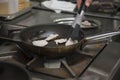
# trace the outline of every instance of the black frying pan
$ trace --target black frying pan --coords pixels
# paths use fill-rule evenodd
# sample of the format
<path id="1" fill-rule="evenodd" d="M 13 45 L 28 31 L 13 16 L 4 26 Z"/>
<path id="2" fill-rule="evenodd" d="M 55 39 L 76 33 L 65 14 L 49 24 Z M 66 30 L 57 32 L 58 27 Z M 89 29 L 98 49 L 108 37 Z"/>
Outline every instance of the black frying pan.
<path id="1" fill-rule="evenodd" d="M 10 63 L 11 62 L 0 61 L 0 80 L 31 80 L 30 74 L 29 74 L 27 70 L 20 66 L 16 64 Z"/>
<path id="2" fill-rule="evenodd" d="M 84 43 L 89 40 L 96 39 L 94 40 L 99 40 L 99 39 L 115 35 L 120 34 L 119 30 L 118 32 L 112 32 L 99 35 L 89 37 L 85 37 L 84 34 L 84 32 L 80 31 L 79 34 L 78 43 L 68 46 L 63 45 L 65 44 L 56 45 L 55 42 L 51 41 L 47 46 L 43 47 L 38 47 L 31 45 L 25 45 L 23 44 L 18 46 L 26 48 L 31 51 L 38 55 L 42 55 L 47 57 L 50 58 L 57 58 L 66 56 L 73 53 L 75 51 L 79 48 L 83 48 L 81 47 L 84 46 Z M 36 36 L 40 38 L 42 38 L 46 37 L 51 34 L 55 33 L 59 34 L 59 38 L 69 38 L 69 36 L 70 36 L 73 29 L 71 26 L 67 25 L 51 24 L 45 24 L 47 25 L 43 24 L 45 25 L 38 25 L 24 29 L 20 34 L 20 38 L 22 41 L 23 42 L 30 44 L 31 44 L 31 42 Z"/>
<path id="3" fill-rule="evenodd" d="M 59 34 L 59 38 L 69 38 L 70 35 L 73 29 L 72 27 L 68 25 L 52 24 L 45 24 L 47 25 L 43 24 L 45 25 L 38 25 L 27 28 L 22 31 L 21 31 L 19 36 L 21 41 L 19 41 L 3 37 L 0 37 L 0 40 L 4 40 L 16 43 L 20 46 L 19 47 L 23 48 L 24 50 L 28 50 L 34 54 L 32 55 L 36 55 L 40 57 L 43 56 L 44 56 L 48 58 L 58 58 L 66 56 L 73 53 L 75 51 L 79 48 L 81 48 L 81 46 L 83 46 L 85 41 L 88 40 L 94 39 L 92 40 L 94 40 L 108 37 L 113 35 L 120 34 L 119 30 L 118 32 L 114 32 L 108 33 L 103 34 L 90 37 L 86 37 L 85 39 L 84 34 L 82 31 L 80 31 L 78 41 L 78 43 L 68 46 L 63 45 L 65 44 L 56 45 L 53 41 L 49 42 L 47 46 L 43 47 L 40 47 L 32 45 L 32 41 L 36 39 L 45 39 L 43 38 L 48 37 L 48 35 L 55 33 Z"/>
<path id="4" fill-rule="evenodd" d="M 49 42 L 47 46 L 43 47 L 40 47 L 32 45 L 32 41 L 36 38 L 38 37 L 41 38 L 49 37 L 47 36 L 54 33 L 59 34 L 59 38 L 69 38 L 71 31 L 72 33 L 73 28 L 71 26 L 67 25 L 50 24 L 47 25 L 43 24 L 45 25 L 38 25 L 27 28 L 20 32 L 20 39 L 21 41 L 14 40 L 6 38 L 7 39 L 3 38 L 0 38 L 1 40 L 5 40 L 14 42 L 18 44 L 22 49 L 23 47 L 37 55 L 41 56 L 41 55 L 45 56 L 49 58 L 56 58 L 66 56 L 68 55 L 77 49 L 78 49 L 82 42 L 82 40 L 84 37 L 84 33 L 80 32 L 78 40 L 79 42 L 75 44 L 68 46 L 63 45 L 65 44 L 60 44 L 59 46 L 54 43 L 53 41 Z"/>

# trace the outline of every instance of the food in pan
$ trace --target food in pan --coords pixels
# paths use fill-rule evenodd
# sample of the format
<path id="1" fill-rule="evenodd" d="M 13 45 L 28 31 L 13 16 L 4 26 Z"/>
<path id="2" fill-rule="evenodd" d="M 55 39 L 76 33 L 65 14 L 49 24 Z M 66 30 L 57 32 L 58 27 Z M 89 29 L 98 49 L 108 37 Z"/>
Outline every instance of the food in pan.
<path id="1" fill-rule="evenodd" d="M 36 40 L 31 43 L 36 46 L 43 47 L 47 45 L 49 43 L 47 42 L 59 36 L 58 34 L 50 34 L 46 39 L 42 40 Z"/>
<path id="2" fill-rule="evenodd" d="M 70 37 L 67 42 L 66 41 L 65 46 L 73 45 L 74 44 L 78 43 L 78 40 L 72 40 Z"/>
<path id="3" fill-rule="evenodd" d="M 58 37 L 60 35 L 58 34 L 51 34 L 44 40 L 49 41 Z"/>
<path id="4" fill-rule="evenodd" d="M 35 40 L 37 41 L 33 41 L 32 44 L 36 46 L 43 47 L 47 45 L 49 43 L 45 40 Z"/>
<path id="5" fill-rule="evenodd" d="M 64 43 L 68 40 L 66 38 L 64 39 L 58 39 L 54 40 L 57 45 L 60 43 Z"/>
<path id="6" fill-rule="evenodd" d="M 89 28 L 91 26 L 91 22 L 90 22 L 86 20 L 84 21 L 82 21 L 81 24 L 81 28 Z"/>
<path id="7" fill-rule="evenodd" d="M 36 40 L 31 43 L 36 46 L 42 47 L 46 46 L 49 42 L 49 41 L 54 39 L 58 37 L 60 35 L 58 34 L 50 34 L 48 37 L 43 40 Z M 64 38 L 58 39 L 54 40 L 55 44 L 56 43 L 57 46 L 60 42 L 61 45 L 61 43 L 65 43 L 65 47 L 66 46 L 72 45 L 78 43 L 78 40 L 74 40 L 74 42 L 70 37 L 69 39 Z"/>
<path id="8" fill-rule="evenodd" d="M 87 20 L 86 20 L 82 22 L 82 25 L 91 26 L 91 22 L 90 22 Z"/>

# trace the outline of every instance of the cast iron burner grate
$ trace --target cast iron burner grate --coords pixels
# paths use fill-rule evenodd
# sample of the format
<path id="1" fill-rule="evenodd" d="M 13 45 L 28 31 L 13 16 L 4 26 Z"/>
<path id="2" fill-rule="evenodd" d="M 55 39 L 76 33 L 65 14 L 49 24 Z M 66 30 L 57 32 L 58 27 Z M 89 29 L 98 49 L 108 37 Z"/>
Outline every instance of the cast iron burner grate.
<path id="1" fill-rule="evenodd" d="M 36 72 L 51 76 L 61 78 L 72 78 L 79 77 L 80 73 L 81 75 L 82 73 L 86 68 L 88 65 L 92 60 L 96 54 L 100 52 L 100 50 L 102 50 L 105 45 L 105 43 L 101 44 L 102 43 L 98 44 L 93 44 L 87 45 L 84 49 L 83 47 L 83 51 L 79 51 L 79 50 L 71 55 L 68 56 L 63 58 L 57 59 L 48 59 L 42 56 L 42 57 L 33 56 L 29 51 L 23 50 L 24 49 L 19 47 L 18 49 L 18 53 L 16 57 L 16 60 L 27 66 L 27 69 L 33 72 Z M 90 51 L 88 47 L 91 47 L 91 49 Z M 21 54 L 21 59 L 20 57 Z M 46 66 L 47 63 L 47 68 Z M 27 52 L 27 56 L 26 54 Z M 94 51 L 91 51 L 92 50 Z M 61 66 L 58 66 L 59 65 Z"/>
<path id="2" fill-rule="evenodd" d="M 104 42 L 102 43 L 98 43 L 88 44 L 84 47 L 82 51 L 79 51 L 79 50 L 71 55 L 68 56 L 60 59 L 53 59 L 55 60 L 48 59 L 44 57 L 43 56 L 38 58 L 38 57 L 31 55 L 33 54 L 35 54 L 28 51 L 22 49 L 26 49 L 24 48 L 20 48 L 20 47 L 10 43 L 10 44 L 6 42 L 8 44 L 4 44 L 0 46 L 0 49 L 3 49 L 1 50 L 0 51 L 0 60 L 2 60 L 7 61 L 22 65 L 24 67 L 28 66 L 27 67 L 27 69 L 33 72 L 36 72 L 41 74 L 41 73 L 46 75 L 60 78 L 75 78 L 80 76 L 88 66 L 97 54 L 104 48 L 105 44 Z M 57 61 L 61 63 L 60 67 L 57 67 L 53 68 L 54 66 L 51 68 L 45 67 L 45 63 L 48 62 L 52 62 L 50 61 L 55 61 L 55 62 Z M 17 34 L 16 32 L 15 34 Z"/>

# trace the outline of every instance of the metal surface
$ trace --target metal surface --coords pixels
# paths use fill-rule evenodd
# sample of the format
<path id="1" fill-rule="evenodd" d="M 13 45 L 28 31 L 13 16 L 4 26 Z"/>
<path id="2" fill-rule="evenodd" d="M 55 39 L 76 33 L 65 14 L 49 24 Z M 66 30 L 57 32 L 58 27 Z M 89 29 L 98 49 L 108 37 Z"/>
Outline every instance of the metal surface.
<path id="1" fill-rule="evenodd" d="M 11 20 L 15 18 L 28 12 L 31 10 L 31 7 L 29 7 L 25 9 L 20 11 L 13 14 L 4 15 L 0 15 L 0 16 L 5 17 L 6 20 Z"/>
<path id="2" fill-rule="evenodd" d="M 120 44 L 118 43 L 111 43 L 106 47 L 105 48 L 98 57 L 99 58 L 95 58 L 97 59 L 90 65 L 92 66 L 89 66 L 89 67 L 84 74 L 85 75 L 82 75 L 81 79 L 84 80 L 88 79 L 89 80 L 97 80 L 95 79 L 100 80 L 108 80 L 110 76 L 112 77 L 113 75 L 110 75 L 115 71 L 112 69 L 115 69 L 116 65 L 117 65 L 120 58 L 119 49 Z M 119 66 L 120 65 L 117 66 L 118 68 Z M 104 65 L 106 66 L 103 66 Z"/>
<path id="3" fill-rule="evenodd" d="M 46 60 L 41 60 L 45 58 L 42 57 L 40 58 L 38 58 L 33 62 L 32 63 L 29 67 L 30 70 L 36 72 L 48 75 L 47 77 L 51 76 L 52 77 L 64 78 L 68 79 L 66 78 L 71 78 L 72 77 L 73 78 L 70 73 L 66 70 L 67 69 L 63 67 L 59 68 L 54 68 L 50 69 L 52 68 L 47 68 L 46 70 L 46 68 L 42 66 L 44 61 L 46 62 Z M 72 70 L 73 70 L 76 75 L 77 78 L 80 73 L 81 75 L 81 73 L 87 65 L 91 60 L 91 58 L 94 58 L 92 57 L 86 56 L 86 54 L 81 54 L 83 55 L 79 54 L 75 54 L 71 56 L 70 54 L 67 58 L 66 57 L 67 63 Z M 94 51 L 91 53 L 95 54 L 91 56 L 97 55 L 96 54 L 96 52 L 97 50 L 98 53 L 101 48 L 102 47 L 105 46 L 103 45 L 105 44 L 101 45 L 102 46 L 98 48 L 96 49 L 95 53 Z M 30 63 L 32 61 L 31 59 Z"/>
<path id="4" fill-rule="evenodd" d="M 111 39 L 113 42 L 117 42 L 120 43 L 120 35 L 116 35 L 111 38 Z"/>
<path id="5" fill-rule="evenodd" d="M 120 34 L 120 31 L 115 31 L 117 32 L 113 32 L 102 34 L 90 37 L 87 37 L 84 39 L 89 40 L 98 40 L 107 38 Z"/>
<path id="6" fill-rule="evenodd" d="M 43 80 L 45 80 L 49 78 L 52 80 L 54 79 L 58 80 L 62 78 L 68 79 L 70 78 L 75 80 L 75 78 L 71 76 L 71 75 L 64 66 L 58 69 L 57 68 L 49 69 L 49 68 L 47 69 L 42 66 L 42 61 L 45 62 L 41 59 L 43 58 L 32 59 L 31 61 L 31 57 L 26 56 L 24 53 L 25 52 L 20 50 L 20 52 L 17 50 L 14 44 L 9 44 L 11 45 L 9 48 L 7 44 L 5 48 L 5 44 L 3 47 L 6 49 L 2 52 L 4 52 L 3 54 L 0 49 L 1 56 L 0 54 L 0 60 L 13 62 L 21 65 L 24 67 L 25 67 L 25 65 L 29 63 L 31 65 L 27 65 L 27 67 L 28 67 L 30 71 L 34 71 L 30 74 L 32 74 L 32 78 L 35 78 L 32 80 L 38 80 L 36 79 L 41 80 L 43 77 Z M 94 55 L 90 56 L 86 56 L 86 54 L 82 53 L 84 54 L 80 54 L 72 55 L 72 57 L 70 56 L 66 58 L 68 66 L 69 66 L 76 75 L 77 78 L 82 72 L 85 68 L 89 62 L 90 62 L 93 57 L 91 57 L 94 56 L 95 56 L 104 45 L 104 43 L 102 44 L 94 44 L 90 46 L 93 46 L 93 50 L 90 49 L 89 54 L 93 54 Z M 10 50 L 10 53 L 9 51 L 8 49 L 7 51 L 7 46 Z M 98 45 L 100 46 L 96 48 L 97 45 Z M 27 52 L 29 55 L 31 54 Z M 18 51 L 15 51 L 16 50 Z M 94 52 L 91 52 L 92 51 Z"/>
<path id="7" fill-rule="evenodd" d="M 3 80 L 31 80 L 31 77 L 28 71 L 24 68 L 19 65 L 15 64 L 10 62 L 0 61 L 0 79 Z"/>
<path id="8" fill-rule="evenodd" d="M 116 63 L 111 72 L 109 76 L 108 80 L 119 80 L 120 78 L 120 58 Z"/>
<path id="9" fill-rule="evenodd" d="M 112 71 L 115 65 L 119 59 L 119 53 L 116 54 L 112 53 L 103 53 L 98 56 L 97 57 L 88 68 L 88 69 L 85 70 L 81 77 L 77 78 L 78 79 L 73 78 L 67 79 L 65 80 L 107 80 L 109 76 L 109 75 Z M 6 23 L 21 25 L 23 25 L 27 27 L 34 25 L 39 24 L 53 23 L 53 20 L 60 18 L 73 17 L 73 14 L 70 13 L 70 14 L 63 13 L 59 14 L 53 12 L 53 11 L 41 9 L 31 9 L 33 10 L 29 13 L 23 15 L 25 16 L 21 16 L 11 21 L 6 21 Z M 120 17 L 117 15 L 102 14 L 98 13 L 94 13 L 90 12 L 91 13 L 85 13 L 85 17 L 92 19 L 96 19 L 100 21 L 102 24 L 99 29 L 95 29 L 85 30 L 85 36 L 92 36 L 98 34 L 109 32 L 118 30 L 118 29 L 115 30 L 114 28 L 115 26 L 113 25 L 119 25 L 119 23 Z M 41 73 L 31 72 L 32 80 L 61 80 L 61 79 L 51 76 L 46 75 Z M 30 60 L 23 61 L 21 61 L 26 59 L 26 58 L 22 56 L 22 58 L 20 55 L 24 55 L 22 54 L 19 55 L 19 58 L 23 60 L 19 60 L 18 58 L 15 58 L 15 56 L 9 57 L 4 57 L 4 60 L 8 60 L 11 61 L 16 62 L 16 59 L 24 63 L 26 63 Z M 89 45 L 87 45 L 86 50 L 84 50 L 88 53 L 86 54 L 91 53 L 91 55 L 96 55 L 93 52 L 97 53 L 98 50 L 95 49 Z M 6 54 L 5 51 L 8 50 L 10 50 L 5 46 L 0 46 L 0 53 L 4 52 L 2 55 Z M 99 46 L 94 45 L 95 48 L 99 49 Z M 114 23 L 113 20 L 116 20 L 117 22 L 118 23 Z M 20 26 L 15 27 L 18 29 L 19 29 Z M 113 46 L 115 46 L 114 44 Z M 78 72 L 80 72 L 79 70 Z M 95 51 L 92 51 L 93 50 Z M 51 71 L 50 72 L 51 74 Z"/>
<path id="10" fill-rule="evenodd" d="M 82 27 L 80 26 L 82 29 L 89 29 L 93 28 L 91 29 L 98 28 L 101 26 L 101 22 L 97 20 L 93 19 L 89 19 L 85 18 L 85 20 L 84 18 L 82 22 L 86 21 L 90 22 L 91 25 L 87 26 L 87 27 L 83 25 Z M 74 20 L 74 16 L 73 18 L 71 17 L 67 18 L 55 19 L 56 20 L 52 21 L 58 24 L 61 24 L 72 25 L 72 24 Z"/>
<path id="11" fill-rule="evenodd" d="M 70 73 L 73 77 L 76 77 L 76 75 L 68 65 L 67 62 L 63 59 L 62 58 L 61 62 Z"/>

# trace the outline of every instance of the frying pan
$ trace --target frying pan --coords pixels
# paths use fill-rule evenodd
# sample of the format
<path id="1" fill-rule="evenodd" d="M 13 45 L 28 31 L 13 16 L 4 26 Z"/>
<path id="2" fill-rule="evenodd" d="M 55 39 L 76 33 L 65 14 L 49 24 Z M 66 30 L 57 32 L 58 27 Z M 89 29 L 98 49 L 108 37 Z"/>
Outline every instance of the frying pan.
<path id="1" fill-rule="evenodd" d="M 31 80 L 31 79 L 30 75 L 27 70 L 20 66 L 16 64 L 8 62 L 2 61 L 0 61 L 0 80 Z"/>
<path id="2" fill-rule="evenodd" d="M 91 29 L 98 28 L 102 25 L 101 24 L 98 20 L 93 19 L 95 20 L 91 19 L 85 19 L 82 21 L 87 21 L 91 23 L 91 25 L 89 26 L 81 26 L 82 29 Z M 60 19 L 56 19 L 53 21 L 54 23 L 61 24 L 72 25 L 74 18 L 62 18 Z"/>
<path id="3" fill-rule="evenodd" d="M 44 56 L 48 58 L 58 58 L 63 57 L 68 55 L 73 54 L 74 51 L 82 46 L 86 40 L 88 40 L 98 38 L 98 40 L 100 36 L 101 38 L 100 34 L 99 36 L 97 36 L 86 38 L 84 37 L 84 33 L 82 32 L 80 32 L 78 40 L 78 43 L 72 45 L 66 46 L 63 44 L 57 45 L 52 41 L 50 41 L 48 45 L 43 47 L 40 47 L 32 45 L 32 41 L 35 40 L 36 37 L 40 39 L 42 39 L 46 37 L 48 37 L 48 35 L 56 33 L 57 34 L 59 34 L 59 38 L 69 38 L 69 36 L 71 32 L 74 29 L 70 26 L 68 25 L 58 24 L 60 25 L 56 24 L 42 24 L 44 25 L 40 24 L 42 25 L 38 25 L 30 27 L 29 27 L 20 32 L 19 38 L 20 36 L 20 41 L 7 38 L 1 37 L 0 36 L 0 40 L 5 40 L 13 42 L 18 44 L 19 46 L 20 47 L 30 51 L 34 54 L 32 55 L 36 55 L 40 57 L 43 56 Z M 103 34 L 102 36 L 104 39 L 104 36 L 108 36 L 107 37 L 112 36 L 112 34 L 119 34 L 120 32 L 112 32 L 114 33 Z"/>
<path id="4" fill-rule="evenodd" d="M 41 38 L 46 37 L 50 34 L 57 34 L 61 37 L 59 38 L 69 38 L 69 36 L 72 40 L 74 38 L 78 40 L 78 42 L 81 42 L 81 39 L 83 39 L 84 35 L 83 31 L 80 29 L 78 21 L 79 23 L 82 18 L 83 12 L 81 15 L 81 11 L 85 12 L 83 10 L 85 9 L 82 9 L 86 7 L 84 6 L 83 6 L 85 2 L 85 0 L 83 0 L 81 4 L 82 6 L 79 8 L 78 13 L 76 17 L 76 19 L 73 25 L 74 28 L 71 27 L 66 25 L 40 25 L 29 28 L 28 28 L 24 30 L 20 33 L 20 37 L 21 41 L 11 40 L 6 38 L 6 39 L 1 38 L 1 40 L 6 40 L 17 43 L 20 47 L 21 47 L 21 46 L 26 48 L 31 51 L 40 55 L 41 53 L 41 55 L 45 55 L 47 57 L 55 58 L 62 57 L 71 53 L 77 48 L 78 48 L 79 44 L 78 43 L 76 44 L 71 45 L 67 46 L 63 45 L 57 45 L 52 41 L 51 43 L 50 41 L 48 45 L 44 47 L 40 47 L 32 45 L 32 39 L 34 39 L 37 35 L 37 37 L 39 36 Z M 38 33 L 43 32 L 45 31 L 45 33 L 41 34 Z M 79 29 L 81 30 L 78 30 Z"/>
<path id="5" fill-rule="evenodd" d="M 27 28 L 20 32 L 19 38 L 20 36 L 20 41 L 16 40 L 13 40 L 8 38 L 0 37 L 0 40 L 5 40 L 13 42 L 18 44 L 21 48 L 23 47 L 31 51 L 40 56 L 42 55 L 47 57 L 54 58 L 62 57 L 67 55 L 71 53 L 80 46 L 81 40 L 82 38 L 83 40 L 84 34 L 82 32 L 80 33 L 79 37 L 78 41 L 79 40 L 79 43 L 71 45 L 69 46 L 64 46 L 64 44 L 58 45 L 60 46 L 56 45 L 53 41 L 50 41 L 48 45 L 44 47 L 40 47 L 32 45 L 32 41 L 37 37 L 41 38 L 39 39 L 43 38 L 48 37 L 48 35 L 56 33 L 57 34 L 59 34 L 59 38 L 69 38 L 69 36 L 73 29 L 71 26 L 67 25 L 49 24 L 45 24 L 41 25 L 38 25 Z"/>

